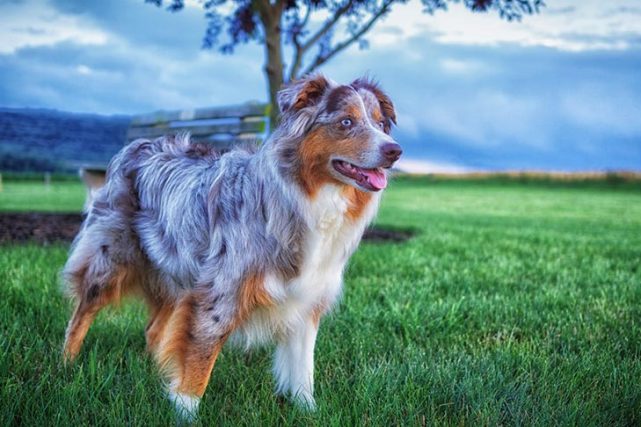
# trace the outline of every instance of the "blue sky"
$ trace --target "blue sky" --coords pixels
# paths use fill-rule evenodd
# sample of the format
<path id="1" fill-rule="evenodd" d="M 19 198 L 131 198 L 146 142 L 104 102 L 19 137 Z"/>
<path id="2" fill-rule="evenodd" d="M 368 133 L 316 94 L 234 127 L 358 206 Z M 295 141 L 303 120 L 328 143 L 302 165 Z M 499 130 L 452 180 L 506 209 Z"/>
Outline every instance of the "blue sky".
<path id="1" fill-rule="evenodd" d="M 520 23 L 501 22 L 496 15 L 473 14 L 458 5 L 432 16 L 421 13 L 418 1 L 399 6 L 368 35 L 369 50 L 349 49 L 321 70 L 336 81 L 349 81 L 367 72 L 376 77 L 392 97 L 398 109 L 399 125 L 395 135 L 405 148 L 405 167 L 412 170 L 451 171 L 470 169 L 641 170 L 641 3 L 637 0 L 601 1 L 549 0 L 539 16 L 527 17 Z M 0 0 L 0 106 L 56 108 L 61 110 L 107 114 L 125 114 L 266 100 L 262 47 L 254 44 L 243 46 L 232 56 L 199 49 L 206 23 L 196 0 L 182 12 L 174 15 L 137 0 L 74 1 L 70 0 Z"/>

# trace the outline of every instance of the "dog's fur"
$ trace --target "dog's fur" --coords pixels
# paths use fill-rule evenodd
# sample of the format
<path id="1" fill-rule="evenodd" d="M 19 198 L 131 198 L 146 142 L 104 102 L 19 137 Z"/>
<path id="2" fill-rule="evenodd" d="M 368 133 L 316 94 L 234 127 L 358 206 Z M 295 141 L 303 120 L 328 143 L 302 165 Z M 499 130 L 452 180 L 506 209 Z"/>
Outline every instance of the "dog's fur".
<path id="1" fill-rule="evenodd" d="M 334 304 L 341 290 L 343 268 L 377 209 L 387 169 L 400 157 L 400 148 L 388 134 L 396 118 L 391 100 L 372 82 L 364 78 L 342 87 L 322 76 L 312 76 L 289 85 L 279 93 L 282 122 L 270 139 L 256 151 L 237 149 L 221 156 L 206 146 L 190 143 L 187 137 L 136 140 L 121 150 L 109 165 L 106 185 L 98 191 L 62 273 L 77 304 L 65 336 L 64 359 L 69 361 L 76 357 L 88 328 L 100 309 L 132 292 L 144 296 L 152 315 L 146 330 L 147 345 L 167 378 L 170 396 L 183 416 L 193 417 L 208 382 L 215 360 L 226 340 L 232 335 L 247 346 L 275 340 L 274 372 L 277 391 L 306 406 L 313 407 L 313 350 L 320 318 Z"/>

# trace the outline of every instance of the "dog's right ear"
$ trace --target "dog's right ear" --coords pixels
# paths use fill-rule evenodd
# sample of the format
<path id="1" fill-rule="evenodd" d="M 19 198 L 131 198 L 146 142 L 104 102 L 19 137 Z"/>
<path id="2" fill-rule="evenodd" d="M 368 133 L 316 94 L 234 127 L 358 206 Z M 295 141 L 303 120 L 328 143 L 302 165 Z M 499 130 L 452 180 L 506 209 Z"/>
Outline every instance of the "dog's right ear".
<path id="1" fill-rule="evenodd" d="M 311 75 L 287 84 L 284 88 L 279 91 L 277 97 L 279 107 L 281 114 L 298 111 L 304 108 L 312 106 L 317 104 L 325 93 L 330 85 L 329 81 L 323 75 Z"/>

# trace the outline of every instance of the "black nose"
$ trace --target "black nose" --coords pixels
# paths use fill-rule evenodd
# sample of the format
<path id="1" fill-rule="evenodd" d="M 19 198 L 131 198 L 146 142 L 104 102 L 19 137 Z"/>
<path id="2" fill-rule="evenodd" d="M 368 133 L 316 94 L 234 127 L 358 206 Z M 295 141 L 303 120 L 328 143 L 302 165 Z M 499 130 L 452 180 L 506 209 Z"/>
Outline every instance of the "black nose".
<path id="1" fill-rule="evenodd" d="M 399 159 L 402 153 L 402 150 L 399 144 L 395 143 L 385 143 L 380 148 L 382 153 L 385 158 L 393 162 Z"/>

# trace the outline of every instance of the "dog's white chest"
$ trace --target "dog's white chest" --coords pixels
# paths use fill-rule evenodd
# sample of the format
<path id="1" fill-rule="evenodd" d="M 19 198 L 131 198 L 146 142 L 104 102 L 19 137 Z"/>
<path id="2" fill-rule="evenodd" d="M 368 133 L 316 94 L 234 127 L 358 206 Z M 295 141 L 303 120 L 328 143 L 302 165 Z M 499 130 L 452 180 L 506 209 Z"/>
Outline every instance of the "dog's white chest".
<path id="1" fill-rule="evenodd" d="M 346 213 L 349 207 L 349 201 L 343 196 L 338 188 L 332 185 L 327 185 L 322 187 L 315 199 L 309 203 L 308 222 L 312 231 L 327 239 L 340 230 L 346 221 Z"/>
<path id="2" fill-rule="evenodd" d="M 241 328 L 236 338 L 241 338 L 247 346 L 270 341 L 274 336 L 285 335 L 310 316 L 314 310 L 331 307 L 337 300 L 341 292 L 343 271 L 349 257 L 357 246 L 365 226 L 371 218 L 377 205 L 377 200 L 362 219 L 356 221 L 349 219 L 346 214 L 350 203 L 335 186 L 325 186 L 310 204 L 307 218 L 309 230 L 303 243 L 304 253 L 299 275 L 286 283 L 273 275 L 267 275 L 264 286 L 276 305 L 256 310 Z"/>

